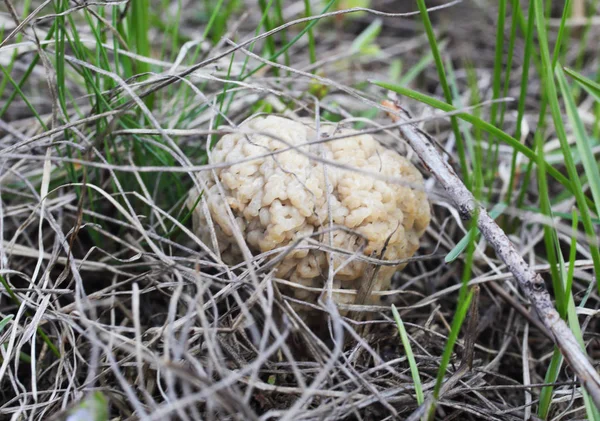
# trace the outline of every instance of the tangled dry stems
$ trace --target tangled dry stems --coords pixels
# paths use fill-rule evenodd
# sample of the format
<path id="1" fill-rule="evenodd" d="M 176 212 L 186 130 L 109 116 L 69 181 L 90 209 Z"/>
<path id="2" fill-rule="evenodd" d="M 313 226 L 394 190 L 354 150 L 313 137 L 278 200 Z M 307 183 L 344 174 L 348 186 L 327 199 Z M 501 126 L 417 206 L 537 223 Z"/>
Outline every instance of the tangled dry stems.
<path id="1" fill-rule="evenodd" d="M 249 256 L 237 265 L 224 264 L 181 222 L 182 203 L 168 199 L 160 180 L 175 176 L 191 187 L 197 172 L 212 169 L 202 164 L 198 144 L 207 144 L 226 129 L 213 130 L 211 124 L 218 115 L 234 129 L 247 115 L 249 106 L 261 100 L 283 114 L 288 108 L 317 120 L 326 111 L 366 125 L 366 131 L 379 131 L 379 140 L 403 153 L 411 153 L 382 113 L 373 121 L 351 117 L 377 103 L 385 93 L 370 86 L 363 92 L 352 87 L 358 77 L 385 79 L 388 59 L 401 54 L 407 64 L 416 62 L 427 47 L 425 40 L 409 32 L 404 39 L 385 31 L 380 38 L 383 59 L 351 59 L 347 48 L 355 35 L 352 28 L 342 36 L 324 31 L 318 44 L 320 61 L 311 65 L 299 47 L 290 66 L 277 65 L 280 76 L 259 73 L 243 82 L 229 81 L 236 95 L 226 115 L 220 115 L 216 97 L 222 92 L 232 51 L 238 51 L 231 70 L 236 75 L 247 56 L 255 66 L 263 60 L 244 48 L 261 36 L 229 48 L 226 40 L 203 52 L 203 60 L 195 67 L 152 61 L 164 71 L 143 82 L 127 81 L 67 54 L 66 62 L 112 79 L 117 87 L 106 97 L 127 102 L 99 115 L 90 107 L 76 81 L 69 81 L 80 112 L 71 105 L 64 116 L 48 83 L 55 75 L 52 60 L 43 60 L 34 70 L 34 84 L 23 89 L 43 112 L 44 130 L 22 102 L 16 100 L 0 125 L 0 217 L 1 225 L 0 272 L 18 299 L 13 301 L 6 292 L 0 297 L 0 316 L 15 316 L 1 334 L 0 416 L 41 420 L 55 416 L 92 390 L 100 390 L 110 399 L 112 415 L 127 419 L 387 419 L 408 417 L 417 408 L 411 375 L 388 308 L 395 302 L 409 331 L 426 395 L 432 389 L 455 306 L 461 275 L 461 264 L 444 265 L 443 256 L 464 236 L 465 228 L 457 212 L 431 179 L 425 185 L 434 206 L 433 220 L 418 258 L 396 277 L 393 291 L 383 292 L 383 305 L 356 306 L 354 312 L 378 316 L 365 323 L 341 317 L 335 307 L 323 301 L 319 304 L 327 334 L 322 338 L 306 327 L 276 286 L 286 281 L 276 278 L 265 255 Z M 479 244 L 470 284 L 482 288 L 473 316 L 480 322 L 465 325 L 448 376 L 454 376 L 438 404 L 443 414 L 461 418 L 524 419 L 536 403 L 552 349 L 550 340 L 517 310 L 527 308 L 528 302 L 517 290 L 506 267 Z M 593 282 L 588 252 L 582 244 L 576 266 L 575 295 L 589 295 L 582 325 L 591 358 L 598 361 L 597 294 L 586 290 Z M 555 420 L 580 416 L 582 402 L 571 372 L 565 368 L 556 387 L 553 406 Z M 511 238 L 540 274 L 550 270 L 536 250 L 542 239 L 543 220 L 522 226 Z M 185 84 L 196 97 L 186 108 L 164 96 L 159 109 L 149 110 L 142 96 Z M 435 129 L 446 150 L 455 150 L 446 122 L 427 109 L 415 108 L 421 124 Z M 171 157 L 171 165 L 148 165 L 128 147 L 132 138 Z M 24 32 L 27 48 L 39 52 L 43 31 L 40 11 L 14 33 Z M 499 173 L 493 192 L 504 192 L 512 149 L 501 148 Z M 261 17 L 253 11 L 230 25 L 245 34 L 253 33 Z M 117 128 L 116 121 L 137 111 L 149 122 L 139 129 Z M 305 94 L 313 78 L 333 90 L 321 102 Z M 87 168 L 86 177 L 72 183 L 64 176 L 69 169 Z M 484 85 L 492 65 L 483 54 L 479 71 Z M 174 126 L 175 119 L 201 107 L 205 111 Z M 42 330 L 57 348 L 60 358 L 39 337 Z M 95 123 L 103 119 L 115 125 L 100 133 Z M 32 59 L 26 54 L 16 63 L 19 73 Z M 467 92 L 466 75 L 457 72 L 462 91 Z M 489 284 L 500 286 L 508 298 L 502 300 Z M 457 50 L 466 41 L 450 31 Z M 472 358 L 472 369 L 464 371 L 458 367 Z M 320 67 L 325 76 L 315 78 L 310 71 Z M 347 259 L 366 258 L 328 250 Z M 562 230 L 562 240 L 570 241 L 570 229 Z M 110 157 L 102 141 L 111 139 Z M 568 210 L 572 204 L 568 198 L 561 206 Z M 389 25 L 399 17 L 384 16 Z M 425 73 L 425 80 L 435 79 L 435 73 Z M 52 56 L 52 44 L 43 53 Z M 2 47 L 11 47 L 7 36 Z M 528 113 L 537 114 L 534 103 Z"/>

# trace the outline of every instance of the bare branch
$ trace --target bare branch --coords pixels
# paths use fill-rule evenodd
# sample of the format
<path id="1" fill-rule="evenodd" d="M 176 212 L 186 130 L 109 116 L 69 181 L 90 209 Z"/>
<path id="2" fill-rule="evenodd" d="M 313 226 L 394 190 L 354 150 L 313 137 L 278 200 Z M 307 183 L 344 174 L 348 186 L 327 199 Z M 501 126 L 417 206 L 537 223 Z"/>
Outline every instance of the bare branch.
<path id="1" fill-rule="evenodd" d="M 443 187 L 459 211 L 462 217 L 466 219 L 478 213 L 477 225 L 484 237 L 517 280 L 522 289 L 533 304 L 540 318 L 551 333 L 554 341 L 597 406 L 600 407 L 600 377 L 581 348 L 572 332 L 556 310 L 541 275 L 532 270 L 503 231 L 489 215 L 484 207 L 477 203 L 474 197 L 447 162 L 445 162 L 428 135 L 412 124 L 400 125 L 399 130 L 408 143 L 431 173 Z M 396 122 L 410 119 L 408 113 L 392 101 L 384 101 L 384 105 L 391 109 L 389 115 Z"/>

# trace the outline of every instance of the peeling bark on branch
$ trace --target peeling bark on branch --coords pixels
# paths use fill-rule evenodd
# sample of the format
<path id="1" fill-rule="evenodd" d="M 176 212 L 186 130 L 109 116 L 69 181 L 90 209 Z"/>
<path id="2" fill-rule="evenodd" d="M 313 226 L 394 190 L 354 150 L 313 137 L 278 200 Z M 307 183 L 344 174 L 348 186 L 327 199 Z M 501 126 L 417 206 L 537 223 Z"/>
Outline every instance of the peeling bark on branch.
<path id="1" fill-rule="evenodd" d="M 471 218 L 476 211 L 478 213 L 477 224 L 482 234 L 511 272 L 535 308 L 541 320 L 551 333 L 555 343 L 597 406 L 600 407 L 600 376 L 590 362 L 564 320 L 562 320 L 554 306 L 541 276 L 529 267 L 507 236 L 482 206 L 480 206 L 449 164 L 443 160 L 429 136 L 412 124 L 408 123 L 398 127 L 402 135 L 424 164 L 443 187 L 463 217 Z M 383 105 L 394 111 L 388 114 L 395 121 L 409 120 L 410 116 L 400 107 L 390 101 L 384 101 Z"/>

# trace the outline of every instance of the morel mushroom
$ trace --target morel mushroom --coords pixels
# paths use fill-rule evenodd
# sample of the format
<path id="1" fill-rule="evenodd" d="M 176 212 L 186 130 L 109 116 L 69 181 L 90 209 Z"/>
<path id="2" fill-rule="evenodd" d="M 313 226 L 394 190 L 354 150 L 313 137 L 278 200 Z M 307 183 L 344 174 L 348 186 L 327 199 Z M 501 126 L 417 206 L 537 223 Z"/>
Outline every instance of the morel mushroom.
<path id="1" fill-rule="evenodd" d="M 252 118 L 241 125 L 239 132 L 224 135 L 210 153 L 209 164 L 232 164 L 201 175 L 207 190 L 204 195 L 222 258 L 227 263 L 239 263 L 243 259 L 226 206 L 230 207 L 236 223 L 252 253 L 263 253 L 278 249 L 288 254 L 271 253 L 271 258 L 277 258 L 277 278 L 285 280 L 279 287 L 283 294 L 314 305 L 328 280 L 329 254 L 333 248 L 350 253 L 333 253 L 333 300 L 340 306 L 356 303 L 357 292 L 370 274 L 375 276 L 372 292 L 389 289 L 393 273 L 404 265 L 382 266 L 376 271 L 366 269 L 373 264 L 350 257 L 359 250 L 365 255 L 390 260 L 411 258 L 419 246 L 419 239 L 430 222 L 430 209 L 426 194 L 422 191 L 423 180 L 419 171 L 407 158 L 382 146 L 370 135 L 324 123 L 320 127 L 321 141 L 317 142 L 314 124 L 271 115 Z M 194 210 L 194 228 L 201 239 L 210 247 L 212 243 L 205 213 L 200 205 Z M 302 317 L 312 313 L 309 306 L 293 305 Z M 188 201 L 189 206 L 196 204 L 199 192 L 193 188 Z M 307 238 L 311 238 L 329 247 L 308 247 Z M 366 297 L 365 303 L 374 304 L 379 300 L 373 295 Z M 404 183 L 392 183 L 381 179 L 400 179 Z M 325 138 L 348 136 L 330 141 Z M 323 162 L 334 162 L 342 165 L 328 165 Z M 298 243 L 291 251 L 286 246 Z M 368 174 L 379 174 L 384 177 L 374 177 Z"/>

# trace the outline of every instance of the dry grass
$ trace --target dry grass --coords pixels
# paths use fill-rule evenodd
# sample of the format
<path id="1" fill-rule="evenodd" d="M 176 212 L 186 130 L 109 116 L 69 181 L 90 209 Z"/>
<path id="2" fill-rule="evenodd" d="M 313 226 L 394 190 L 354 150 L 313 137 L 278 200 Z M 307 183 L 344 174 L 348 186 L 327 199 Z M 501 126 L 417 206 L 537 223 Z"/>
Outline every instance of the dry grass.
<path id="1" fill-rule="evenodd" d="M 433 205 L 433 218 L 417 258 L 395 277 L 393 290 L 383 296 L 381 306 L 360 306 L 357 314 L 370 315 L 370 322 L 358 322 L 340 316 L 334 307 L 321 302 L 323 332 L 318 335 L 305 326 L 276 287 L 279 282 L 263 254 L 232 267 L 220 262 L 194 234 L 183 202 L 199 171 L 207 171 L 205 146 L 254 112 L 268 111 L 342 120 L 379 131 L 379 140 L 410 154 L 396 130 L 376 106 L 387 94 L 367 80 L 389 80 L 393 61 L 401 57 L 404 76 L 430 51 L 417 17 L 377 16 L 332 17 L 314 27 L 317 62 L 310 62 L 306 35 L 273 63 L 262 50 L 269 47 L 260 36 L 250 52 L 262 12 L 255 6 L 234 10 L 228 17 L 223 38 L 170 51 L 171 40 L 156 25 L 150 29 L 154 58 L 146 60 L 154 73 L 146 80 L 126 77 L 99 64 L 78 59 L 72 47 L 66 47 L 63 66 L 69 69 L 62 82 L 56 44 L 43 41 L 55 16 L 50 6 L 39 10 L 23 28 L 18 55 L 11 59 L 17 39 L 7 37 L 16 26 L 6 8 L 0 15 L 4 28 L 0 63 L 17 82 L 43 47 L 39 62 L 0 121 L 0 274 L 11 292 L 0 286 L 0 318 L 13 317 L 0 333 L 0 419 L 31 420 L 66 419 L 65 411 L 92 391 L 101 391 L 110 403 L 110 419 L 385 420 L 419 415 L 411 372 L 389 307 L 394 302 L 407 329 L 426 398 L 432 391 L 448 337 L 463 275 L 464 258 L 448 264 L 443 260 L 469 229 L 424 168 L 426 188 Z M 437 410 L 438 419 L 533 420 L 553 347 L 506 268 L 482 242 L 477 242 L 469 285 L 479 287 L 456 345 Z M 496 11 L 468 1 L 431 14 L 441 39 L 447 42 L 443 55 L 454 60 L 456 87 L 464 106 L 492 99 Z M 572 231 L 568 219 L 551 221 L 537 210 L 537 186 L 533 178 L 520 208 L 508 207 L 501 218 L 514 217 L 510 235 L 524 257 L 543 274 L 549 273 L 543 238 L 543 224 L 552 223 L 568 257 Z M 585 296 L 579 319 L 590 358 L 597 364 L 600 359 L 598 308 L 599 300 L 585 236 L 579 233 L 572 292 L 578 305 Z M 567 365 L 562 368 L 555 387 L 549 420 L 585 418 L 580 390 Z M 406 101 L 406 105 L 438 141 L 452 163 L 458 165 L 455 141 L 447 118 L 420 103 Z M 490 184 L 483 186 L 489 208 L 503 199 L 510 177 L 512 148 L 501 144 Z M 206 10 L 204 2 L 184 2 L 178 24 L 179 43 L 199 37 L 207 20 L 196 20 Z M 540 107 L 540 83 L 536 73 L 530 81 L 522 140 L 530 145 Z M 383 20 L 376 55 L 351 50 L 355 38 L 376 17 Z M 430 63 L 409 82 L 414 89 L 441 97 L 436 70 Z M 85 46 L 96 52 L 96 41 L 75 1 L 69 12 Z M 582 69 L 589 74 L 597 68 L 598 28 L 590 28 Z M 523 45 L 517 41 L 508 97 L 518 98 Z M 553 210 L 569 214 L 575 201 L 552 184 Z M 281 9 L 285 22 L 304 17 L 304 2 L 286 2 Z M 582 97 L 580 110 L 588 125 L 595 124 L 592 100 Z M 504 129 L 513 134 L 517 103 L 508 103 Z M 562 169 L 552 153 L 560 148 L 551 131 L 546 144 L 548 160 Z M 87 71 L 104 91 L 94 94 L 81 75 Z M 394 2 L 373 1 L 373 9 L 398 12 Z M 112 63 L 112 30 L 105 29 L 107 58 Z M 164 22 L 175 20 L 176 1 L 164 10 Z M 288 41 L 305 26 L 299 23 L 286 28 Z M 262 64 L 268 64 L 241 82 L 238 75 Z M 8 82 L 0 106 L 15 89 Z M 201 49 L 193 67 L 188 62 L 197 46 Z M 565 59 L 568 64 L 579 57 L 569 49 Z M 272 38 L 283 46 L 282 31 Z M 234 94 L 221 102 L 224 89 Z M 402 12 L 418 10 L 404 3 Z M 489 106 L 477 110 L 485 118 Z M 323 6 L 313 3 L 313 15 Z M 110 24 L 111 6 L 104 18 Z"/>

